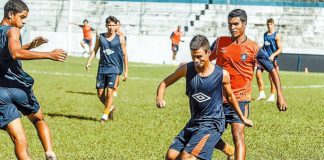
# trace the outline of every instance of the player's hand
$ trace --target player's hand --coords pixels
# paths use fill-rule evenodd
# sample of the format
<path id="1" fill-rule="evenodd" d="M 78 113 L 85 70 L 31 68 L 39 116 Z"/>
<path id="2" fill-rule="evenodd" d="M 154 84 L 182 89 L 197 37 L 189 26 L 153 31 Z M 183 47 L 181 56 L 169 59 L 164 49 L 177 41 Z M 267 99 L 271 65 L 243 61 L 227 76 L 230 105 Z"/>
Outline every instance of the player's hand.
<path id="1" fill-rule="evenodd" d="M 246 127 L 253 127 L 253 124 L 251 120 L 244 118 L 243 122 Z"/>
<path id="2" fill-rule="evenodd" d="M 126 71 L 123 76 L 123 81 L 126 81 L 128 77 L 128 73 Z"/>
<path id="3" fill-rule="evenodd" d="M 287 109 L 287 104 L 283 96 L 277 96 L 277 107 L 279 111 L 286 111 Z"/>
<path id="4" fill-rule="evenodd" d="M 88 70 L 89 72 L 91 65 L 91 63 L 89 62 L 88 61 L 85 67 L 87 72 Z"/>
<path id="5" fill-rule="evenodd" d="M 161 100 L 157 99 L 156 102 L 156 106 L 159 108 L 164 108 L 166 105 L 166 101 L 165 100 Z"/>
<path id="6" fill-rule="evenodd" d="M 29 49 L 35 48 L 43 44 L 48 42 L 48 39 L 47 39 L 43 37 L 39 36 L 40 37 L 36 37 L 31 43 L 29 48 L 31 48 Z"/>
<path id="7" fill-rule="evenodd" d="M 52 60 L 57 61 L 64 62 L 67 57 L 67 53 L 65 51 L 61 49 L 56 49 L 52 51 L 49 53 L 49 58 Z"/>
<path id="8" fill-rule="evenodd" d="M 269 57 L 270 61 L 273 61 L 275 56 L 273 55 L 272 55 Z"/>

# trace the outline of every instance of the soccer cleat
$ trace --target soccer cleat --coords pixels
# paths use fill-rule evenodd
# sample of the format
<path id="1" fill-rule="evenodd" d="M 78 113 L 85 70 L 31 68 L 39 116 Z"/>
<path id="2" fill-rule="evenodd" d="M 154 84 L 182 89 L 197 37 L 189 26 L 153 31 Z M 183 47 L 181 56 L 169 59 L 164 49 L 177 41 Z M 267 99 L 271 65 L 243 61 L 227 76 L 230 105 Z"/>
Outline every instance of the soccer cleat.
<path id="1" fill-rule="evenodd" d="M 275 101 L 275 97 L 272 93 L 271 96 L 265 101 L 270 102 L 274 102 Z"/>
<path id="2" fill-rule="evenodd" d="M 118 96 L 117 91 L 114 91 L 113 94 L 114 97 L 117 97 Z"/>
<path id="3" fill-rule="evenodd" d="M 109 121 L 110 120 L 114 120 L 114 112 L 116 109 L 117 108 L 113 105 L 108 116 Z"/>
<path id="4" fill-rule="evenodd" d="M 57 160 L 57 158 L 54 152 L 50 151 L 49 151 L 45 153 L 46 157 L 46 160 Z"/>
<path id="5" fill-rule="evenodd" d="M 255 100 L 258 101 L 267 99 L 266 98 L 264 94 L 262 94 L 264 95 L 260 94 Z"/>
<path id="6" fill-rule="evenodd" d="M 105 123 L 108 119 L 108 115 L 107 114 L 103 114 L 101 118 L 100 123 Z"/>

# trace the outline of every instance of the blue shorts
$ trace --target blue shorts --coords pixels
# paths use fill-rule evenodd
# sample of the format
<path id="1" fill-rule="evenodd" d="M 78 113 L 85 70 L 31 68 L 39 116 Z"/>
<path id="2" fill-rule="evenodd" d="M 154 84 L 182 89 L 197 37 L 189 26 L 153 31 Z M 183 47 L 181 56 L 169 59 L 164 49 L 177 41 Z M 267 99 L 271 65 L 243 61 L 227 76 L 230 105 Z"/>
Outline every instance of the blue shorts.
<path id="1" fill-rule="evenodd" d="M 277 66 L 278 64 L 278 59 L 279 58 L 275 57 L 273 62 L 272 62 L 274 66 Z M 260 70 L 262 73 L 264 71 L 263 67 L 258 64 L 257 63 L 257 67 L 256 70 Z"/>
<path id="2" fill-rule="evenodd" d="M 220 139 L 223 132 L 223 130 L 219 131 L 215 124 L 211 123 L 202 123 L 190 124 L 188 123 L 184 128 L 174 139 L 171 145 L 170 145 L 169 149 L 173 149 L 179 151 L 177 152 L 182 152 L 184 151 L 200 159 L 204 159 L 208 160 L 212 158 L 214 147 Z"/>
<path id="3" fill-rule="evenodd" d="M 90 47 L 92 43 L 92 40 L 90 39 L 83 39 L 83 42 L 89 45 Z"/>
<path id="4" fill-rule="evenodd" d="M 111 88 L 116 88 L 118 84 L 117 83 L 118 78 L 118 74 L 105 74 L 99 73 L 98 72 L 97 77 L 96 89 Z"/>
<path id="5" fill-rule="evenodd" d="M 242 123 L 242 122 L 239 117 L 234 110 L 229 104 L 223 104 L 223 109 L 224 109 L 226 125 L 229 123 Z M 244 102 L 239 102 L 239 106 L 244 116 L 246 113 L 248 118 L 249 114 L 249 103 L 251 102 L 247 101 L 242 101 Z"/>
<path id="6" fill-rule="evenodd" d="M 36 98 L 33 93 L 33 91 L 31 88 L 25 89 L 12 88 L 0 87 L 0 129 L 5 129 L 6 126 L 12 121 L 18 118 L 21 118 L 21 113 L 24 115 L 29 115 L 33 113 L 37 113 L 39 111 L 40 107 L 38 102 Z"/>
<path id="7" fill-rule="evenodd" d="M 172 51 L 177 52 L 179 49 L 179 45 L 177 44 L 172 44 Z"/>

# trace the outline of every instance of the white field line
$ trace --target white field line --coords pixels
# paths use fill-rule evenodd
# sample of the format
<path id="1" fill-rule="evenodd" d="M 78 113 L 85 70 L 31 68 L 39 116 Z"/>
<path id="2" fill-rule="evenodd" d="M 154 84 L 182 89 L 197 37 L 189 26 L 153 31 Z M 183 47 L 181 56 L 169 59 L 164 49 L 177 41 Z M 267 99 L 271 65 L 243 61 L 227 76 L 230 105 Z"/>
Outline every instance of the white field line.
<path id="1" fill-rule="evenodd" d="M 76 73 L 58 72 L 53 72 L 39 71 L 34 70 L 30 71 L 27 72 L 31 73 L 40 74 L 51 75 L 68 76 L 88 77 L 95 78 L 93 77 L 97 77 L 95 75 L 85 74 Z M 324 85 L 302 85 L 298 86 L 284 86 L 281 88 L 286 89 L 295 89 L 312 88 L 324 88 Z M 147 78 L 135 77 L 128 77 L 128 79 L 137 80 L 155 81 L 162 81 L 162 79 Z M 264 87 L 268 88 L 271 87 L 267 85 Z M 253 85 L 253 87 L 258 87 L 255 85 Z"/>

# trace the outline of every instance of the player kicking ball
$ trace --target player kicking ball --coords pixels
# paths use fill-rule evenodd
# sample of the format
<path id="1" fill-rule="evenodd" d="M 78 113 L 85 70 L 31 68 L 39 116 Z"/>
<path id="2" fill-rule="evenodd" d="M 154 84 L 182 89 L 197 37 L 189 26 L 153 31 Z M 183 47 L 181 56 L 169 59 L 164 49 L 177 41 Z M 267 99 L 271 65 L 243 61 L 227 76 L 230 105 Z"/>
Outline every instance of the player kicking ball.
<path id="1" fill-rule="evenodd" d="M 191 117 L 189 121 L 184 128 L 174 139 L 166 155 L 166 160 L 184 159 L 182 160 L 193 159 L 211 159 L 213 153 L 214 147 L 221 137 L 225 127 L 225 119 L 222 106 L 223 100 L 223 91 L 226 98 L 239 116 L 242 121 L 246 126 L 251 127 L 253 122 L 244 117 L 241 111 L 231 88 L 229 75 L 227 71 L 213 64 L 209 61 L 210 49 L 209 43 L 206 37 L 201 35 L 197 35 L 191 40 L 190 45 L 192 60 L 192 62 L 182 65 L 173 73 L 163 80 L 158 87 L 157 91 L 156 104 L 159 109 L 165 107 L 166 103 L 164 99 L 164 93 L 167 87 L 171 85 L 182 77 L 186 77 L 186 93 L 189 98 Z"/>

